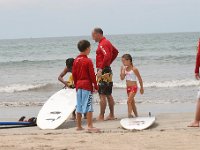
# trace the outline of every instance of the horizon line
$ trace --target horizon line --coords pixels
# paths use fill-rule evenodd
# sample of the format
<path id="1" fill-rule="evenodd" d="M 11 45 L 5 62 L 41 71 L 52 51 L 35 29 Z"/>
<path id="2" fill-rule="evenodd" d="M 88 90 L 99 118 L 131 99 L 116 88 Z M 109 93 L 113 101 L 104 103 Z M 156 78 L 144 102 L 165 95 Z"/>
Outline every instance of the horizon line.
<path id="1" fill-rule="evenodd" d="M 200 31 L 178 31 L 176 32 L 160 32 L 144 33 L 124 33 L 108 34 L 103 35 L 106 36 L 111 36 L 126 35 L 146 35 L 161 34 L 174 34 L 189 33 L 200 33 Z M 91 35 L 72 35 L 70 36 L 47 36 L 35 37 L 31 37 L 15 38 L 4 38 L 6 39 L 0 38 L 0 40 L 18 40 L 33 39 L 37 39 L 52 38 L 62 38 L 77 37 L 87 37 Z"/>

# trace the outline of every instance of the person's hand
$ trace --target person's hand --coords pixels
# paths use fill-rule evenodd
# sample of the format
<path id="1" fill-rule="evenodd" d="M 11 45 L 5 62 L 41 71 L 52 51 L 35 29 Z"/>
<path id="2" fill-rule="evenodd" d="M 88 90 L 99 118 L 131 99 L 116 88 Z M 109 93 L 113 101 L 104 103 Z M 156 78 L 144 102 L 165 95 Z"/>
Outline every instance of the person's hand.
<path id="1" fill-rule="evenodd" d="M 98 73 L 97 71 L 97 78 L 100 78 L 102 75 L 102 69 L 99 69 Z"/>
<path id="2" fill-rule="evenodd" d="M 195 78 L 198 80 L 200 80 L 200 76 L 199 73 L 195 73 Z"/>
<path id="3" fill-rule="evenodd" d="M 121 66 L 121 72 L 124 72 L 125 71 L 125 67 L 123 66 Z"/>
<path id="4" fill-rule="evenodd" d="M 69 86 L 69 82 L 67 80 L 64 85 L 65 85 L 64 88 L 70 87 Z"/>
<path id="5" fill-rule="evenodd" d="M 93 88 L 93 92 L 95 95 L 98 91 L 99 90 L 95 89 L 94 85 Z"/>
<path id="6" fill-rule="evenodd" d="M 124 66 L 121 66 L 121 71 L 123 71 L 124 70 Z"/>
<path id="7" fill-rule="evenodd" d="M 141 88 L 140 91 L 140 92 L 143 96 L 144 92 L 144 88 Z"/>
<path id="8" fill-rule="evenodd" d="M 121 74 L 123 74 L 124 76 L 126 68 L 123 66 L 121 66 Z"/>
<path id="9" fill-rule="evenodd" d="M 97 94 L 98 90 L 97 91 L 96 89 L 92 91 L 94 92 L 92 93 Z"/>

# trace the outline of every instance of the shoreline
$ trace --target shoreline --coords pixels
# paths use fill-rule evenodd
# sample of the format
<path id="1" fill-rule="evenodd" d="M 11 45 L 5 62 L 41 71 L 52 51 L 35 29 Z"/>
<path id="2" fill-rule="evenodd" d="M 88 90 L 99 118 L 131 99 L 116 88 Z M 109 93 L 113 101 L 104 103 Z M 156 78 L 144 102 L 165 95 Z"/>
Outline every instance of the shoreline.
<path id="1" fill-rule="evenodd" d="M 147 104 L 139 103 L 137 104 L 136 104 L 138 111 L 139 115 L 141 114 L 145 116 L 148 116 L 149 112 L 151 112 L 151 114 L 156 116 L 157 115 L 165 113 L 194 113 L 195 111 L 196 103 L 184 103 L 164 104 Z M 27 118 L 32 117 L 37 117 L 38 114 L 42 106 L 28 106 L 26 107 L 1 107 L 0 110 L 0 121 L 4 121 L 4 119 L 14 119 L 15 121 L 22 116 L 26 116 Z M 115 114 L 117 118 L 120 117 L 127 117 L 127 105 L 125 104 L 116 104 L 115 107 Z M 99 110 L 99 104 L 94 104 L 94 111 L 93 116 L 98 116 Z M 108 105 L 107 107 L 105 115 L 105 116 L 108 115 L 109 111 Z"/>

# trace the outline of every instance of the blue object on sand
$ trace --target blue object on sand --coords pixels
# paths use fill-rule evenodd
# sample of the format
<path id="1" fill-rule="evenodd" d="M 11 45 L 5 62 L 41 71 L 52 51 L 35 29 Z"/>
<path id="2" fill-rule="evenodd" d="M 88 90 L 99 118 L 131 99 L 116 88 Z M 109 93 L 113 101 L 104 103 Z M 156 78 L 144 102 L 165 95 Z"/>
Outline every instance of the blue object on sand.
<path id="1" fill-rule="evenodd" d="M 0 126 L 13 125 L 18 125 L 29 126 L 36 125 L 34 123 L 30 122 L 0 122 Z"/>

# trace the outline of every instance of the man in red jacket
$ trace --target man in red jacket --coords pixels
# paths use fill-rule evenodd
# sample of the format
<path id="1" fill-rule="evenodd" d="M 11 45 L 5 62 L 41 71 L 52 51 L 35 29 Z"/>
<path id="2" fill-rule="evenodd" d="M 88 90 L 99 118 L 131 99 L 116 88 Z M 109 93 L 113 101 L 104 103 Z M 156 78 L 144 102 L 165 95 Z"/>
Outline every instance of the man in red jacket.
<path id="1" fill-rule="evenodd" d="M 198 98 L 196 111 L 195 118 L 195 120 L 187 127 L 199 127 L 200 117 L 200 90 L 198 93 L 197 99 Z M 200 80 L 199 67 L 200 69 L 200 38 L 199 41 L 197 49 L 196 63 L 195 72 L 195 76 L 197 80 Z"/>
<path id="2" fill-rule="evenodd" d="M 99 89 L 98 91 L 100 98 L 100 114 L 98 120 L 103 121 L 106 107 L 106 98 L 107 98 L 109 106 L 110 112 L 109 116 L 105 119 L 107 120 L 111 120 L 115 119 L 114 112 L 114 100 L 112 96 L 112 89 L 113 85 L 112 78 L 112 71 L 110 66 L 112 63 L 116 58 L 118 54 L 118 50 L 112 45 L 110 41 L 106 39 L 103 35 L 103 30 L 100 28 L 95 28 L 92 33 L 92 37 L 94 41 L 99 43 L 98 47 L 96 51 L 96 59 L 97 77 Z"/>

